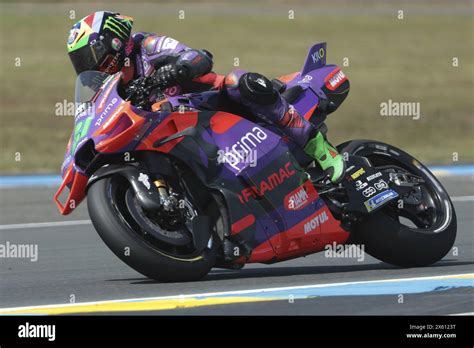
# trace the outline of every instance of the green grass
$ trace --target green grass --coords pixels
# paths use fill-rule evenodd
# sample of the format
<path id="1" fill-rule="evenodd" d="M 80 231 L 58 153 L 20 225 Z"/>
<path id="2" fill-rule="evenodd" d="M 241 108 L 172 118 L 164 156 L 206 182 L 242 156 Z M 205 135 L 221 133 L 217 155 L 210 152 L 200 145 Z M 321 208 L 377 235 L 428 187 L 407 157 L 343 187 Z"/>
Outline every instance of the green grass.
<path id="1" fill-rule="evenodd" d="M 342 65 L 344 56 L 349 58 L 349 67 L 342 67 L 351 80 L 351 92 L 340 109 L 328 118 L 329 138 L 335 143 L 358 138 L 370 138 L 384 141 L 400 147 L 427 163 L 453 163 L 453 153 L 457 153 L 461 163 L 474 162 L 473 117 L 474 75 L 473 28 L 472 6 L 466 6 L 465 13 L 441 12 L 450 7 L 450 3 L 436 3 L 440 13 L 425 14 L 414 11 L 406 4 L 405 20 L 396 19 L 396 7 L 370 12 L 370 5 L 349 6 L 353 13 L 339 5 L 340 13 L 325 5 L 326 13 L 318 13 L 316 3 L 294 6 L 296 19 L 288 20 L 288 6 L 249 2 L 234 13 L 229 12 L 233 4 L 206 5 L 207 9 L 189 5 L 140 5 L 121 4 L 113 8 L 135 17 L 135 29 L 168 34 L 193 47 L 209 49 L 215 56 L 215 72 L 226 73 L 233 69 L 234 58 L 239 57 L 241 68 L 276 76 L 300 70 L 309 46 L 318 41 L 328 41 L 328 63 Z M 55 172 L 59 169 L 73 122 L 72 117 L 55 117 L 55 104 L 64 100 L 72 101 L 75 75 L 66 53 L 65 44 L 69 28 L 75 22 L 68 18 L 69 8 L 76 8 L 78 19 L 98 8 L 93 6 L 58 4 L 49 6 L 0 4 L 0 65 L 0 109 L 1 115 L 0 132 L 1 142 L 0 173 L 41 172 Z M 388 100 L 421 103 L 421 120 L 380 116 L 380 103 Z M 186 10 L 186 20 L 178 20 L 178 9 Z M 459 57 L 459 67 L 452 67 L 452 57 Z M 21 67 L 15 67 L 15 57 L 21 57 Z M 21 153 L 21 161 L 15 161 L 15 153 Z M 254 14 L 247 9 L 253 7 L 259 11 Z"/>

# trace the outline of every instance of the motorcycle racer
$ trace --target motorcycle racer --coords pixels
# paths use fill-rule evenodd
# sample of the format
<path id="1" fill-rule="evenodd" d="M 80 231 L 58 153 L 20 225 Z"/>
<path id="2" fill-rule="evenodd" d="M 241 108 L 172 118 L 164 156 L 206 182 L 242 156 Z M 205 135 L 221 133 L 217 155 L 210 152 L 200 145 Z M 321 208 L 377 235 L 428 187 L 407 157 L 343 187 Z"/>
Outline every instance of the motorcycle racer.
<path id="1" fill-rule="evenodd" d="M 212 72 L 213 56 L 209 51 L 193 49 L 170 37 L 146 32 L 140 32 L 132 34 L 133 18 L 116 13 L 104 11 L 99 11 L 91 14 L 74 24 L 69 33 L 67 44 L 69 56 L 77 74 L 89 70 L 95 70 L 110 74 L 120 71 L 124 74 L 123 82 L 127 83 L 152 74 L 168 87 L 164 91 L 165 95 L 170 96 L 213 89 L 220 89 L 223 95 L 247 108 L 251 114 L 261 119 L 275 124 L 289 137 L 305 150 L 307 154 L 313 158 L 327 174 L 332 182 L 337 183 L 342 179 L 345 168 L 344 159 L 327 140 L 323 132 L 302 117 L 279 93 L 268 78 L 260 74 L 237 69 L 226 76 L 219 75 Z"/>

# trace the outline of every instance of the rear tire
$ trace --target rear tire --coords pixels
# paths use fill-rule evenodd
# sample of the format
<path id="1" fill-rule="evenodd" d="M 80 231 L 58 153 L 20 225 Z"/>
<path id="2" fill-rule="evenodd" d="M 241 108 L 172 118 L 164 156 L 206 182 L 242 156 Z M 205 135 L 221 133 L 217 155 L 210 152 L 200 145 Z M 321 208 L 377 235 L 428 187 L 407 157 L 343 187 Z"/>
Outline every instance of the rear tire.
<path id="1" fill-rule="evenodd" d="M 102 179 L 92 184 L 88 191 L 88 211 L 93 224 L 99 235 L 108 247 L 125 263 L 140 273 L 150 278 L 166 282 L 195 281 L 206 276 L 215 263 L 218 244 L 217 238 L 213 236 L 212 248 L 206 248 L 200 255 L 189 258 L 172 256 L 163 252 L 147 241 L 127 223 L 114 206 L 111 181 L 118 179 L 117 176 Z"/>
<path id="2" fill-rule="evenodd" d="M 377 163 L 389 163 L 399 166 L 416 175 L 420 176 L 428 183 L 439 205 L 439 217 L 434 225 L 423 229 L 408 227 L 387 214 L 386 207 L 371 215 L 355 227 L 352 232 L 351 241 L 356 244 L 364 245 L 365 251 L 370 255 L 384 262 L 401 267 L 414 267 L 427 266 L 440 260 L 449 252 L 453 245 L 456 237 L 457 226 L 455 210 L 447 192 L 431 172 L 422 164 L 407 153 L 393 146 L 380 142 L 368 140 L 355 140 L 339 145 L 340 152 L 367 157 L 375 167 Z"/>

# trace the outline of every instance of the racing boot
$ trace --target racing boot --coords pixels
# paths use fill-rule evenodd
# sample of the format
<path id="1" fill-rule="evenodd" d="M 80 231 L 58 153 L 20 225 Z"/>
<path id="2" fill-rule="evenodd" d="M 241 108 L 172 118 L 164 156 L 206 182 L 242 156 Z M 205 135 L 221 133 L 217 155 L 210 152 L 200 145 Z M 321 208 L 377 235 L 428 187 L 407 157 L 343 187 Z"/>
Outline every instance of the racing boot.
<path id="1" fill-rule="evenodd" d="M 338 152 L 327 140 L 322 132 L 316 129 L 316 134 L 308 141 L 303 150 L 310 156 L 314 158 L 319 165 L 327 174 L 333 183 L 338 183 L 342 180 L 345 169 L 345 162 L 342 156 Z"/>

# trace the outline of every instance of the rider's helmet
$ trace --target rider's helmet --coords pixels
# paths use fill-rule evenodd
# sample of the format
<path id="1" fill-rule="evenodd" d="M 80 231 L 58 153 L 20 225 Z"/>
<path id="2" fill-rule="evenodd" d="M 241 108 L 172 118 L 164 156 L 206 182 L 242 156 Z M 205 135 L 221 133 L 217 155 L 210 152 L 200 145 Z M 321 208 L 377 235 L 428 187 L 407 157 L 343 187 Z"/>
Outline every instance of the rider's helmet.
<path id="1" fill-rule="evenodd" d="M 131 33 L 133 22 L 133 18 L 116 13 L 103 11 L 93 13 L 79 21 L 71 28 L 67 42 L 68 53 L 77 74 L 87 70 L 95 70 L 111 74 L 115 73 L 123 67 L 125 59 L 131 52 L 133 47 L 131 37 Z"/>

